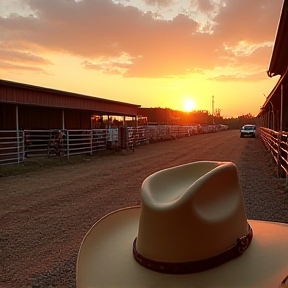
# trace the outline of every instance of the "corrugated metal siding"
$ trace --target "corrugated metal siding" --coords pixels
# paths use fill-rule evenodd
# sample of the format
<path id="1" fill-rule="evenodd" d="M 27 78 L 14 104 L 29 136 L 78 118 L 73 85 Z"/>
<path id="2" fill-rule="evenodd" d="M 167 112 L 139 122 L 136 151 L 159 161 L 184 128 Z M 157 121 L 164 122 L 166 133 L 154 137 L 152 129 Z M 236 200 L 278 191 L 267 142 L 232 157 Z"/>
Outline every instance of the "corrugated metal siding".
<path id="1" fill-rule="evenodd" d="M 59 108 L 65 108 L 82 110 L 86 110 L 116 115 L 136 116 L 139 105 L 132 104 L 92 97 L 78 94 L 55 90 L 17 83 L 1 80 L 0 81 L 0 101 L 11 103 L 15 103 L 29 105 L 45 106 Z"/>
<path id="2" fill-rule="evenodd" d="M 273 47 L 273 51 L 271 59 L 269 68 L 267 72 L 269 77 L 273 77 L 277 75 L 282 75 L 286 72 L 287 68 L 288 60 L 287 54 L 288 44 L 288 0 L 284 0 L 283 3 L 280 19 L 278 25 L 276 37 L 275 42 Z"/>

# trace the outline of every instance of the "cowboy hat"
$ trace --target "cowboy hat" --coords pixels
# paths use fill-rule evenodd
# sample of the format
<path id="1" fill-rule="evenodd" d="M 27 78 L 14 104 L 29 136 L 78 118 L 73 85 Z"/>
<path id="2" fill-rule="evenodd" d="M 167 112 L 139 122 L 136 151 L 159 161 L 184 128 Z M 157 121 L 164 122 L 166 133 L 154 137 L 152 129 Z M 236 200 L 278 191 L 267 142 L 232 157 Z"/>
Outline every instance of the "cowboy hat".
<path id="1" fill-rule="evenodd" d="M 88 231 L 81 244 L 78 255 L 76 271 L 76 283 L 78 288 L 105 287 L 222 287 L 285 287 L 285 278 L 288 273 L 288 224 L 247 220 L 245 210 L 244 200 L 238 178 L 237 167 L 230 162 L 199 161 L 162 170 L 147 177 L 141 186 L 141 207 L 131 207 L 115 211 L 102 218 Z"/>

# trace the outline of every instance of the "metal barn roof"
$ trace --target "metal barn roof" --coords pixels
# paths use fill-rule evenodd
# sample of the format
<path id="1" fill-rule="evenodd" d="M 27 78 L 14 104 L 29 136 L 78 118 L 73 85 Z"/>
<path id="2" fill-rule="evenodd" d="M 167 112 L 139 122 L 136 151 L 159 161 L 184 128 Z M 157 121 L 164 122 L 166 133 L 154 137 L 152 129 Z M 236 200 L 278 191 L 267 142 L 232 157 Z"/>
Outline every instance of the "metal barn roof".
<path id="1" fill-rule="evenodd" d="M 284 0 L 283 3 L 282 10 L 279 22 L 275 41 L 272 55 L 269 68 L 267 72 L 268 76 L 271 77 L 278 75 L 282 75 L 286 72 L 288 65 L 288 59 L 287 55 L 288 47 L 288 1 Z"/>
<path id="2" fill-rule="evenodd" d="M 137 110 L 141 105 L 132 104 L 90 96 L 69 92 L 36 86 L 14 82 L 0 79 L 0 102 L 12 103 L 17 104 L 39 106 L 58 108 L 73 109 L 91 111 L 102 114 L 133 116 L 137 116 Z"/>

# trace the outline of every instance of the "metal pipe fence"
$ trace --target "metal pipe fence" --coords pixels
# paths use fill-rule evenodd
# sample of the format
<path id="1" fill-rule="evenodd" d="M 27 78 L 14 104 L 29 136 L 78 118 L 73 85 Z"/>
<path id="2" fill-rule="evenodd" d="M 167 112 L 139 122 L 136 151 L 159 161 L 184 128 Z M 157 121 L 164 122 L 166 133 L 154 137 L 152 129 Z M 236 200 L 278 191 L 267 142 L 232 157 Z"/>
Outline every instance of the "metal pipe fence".
<path id="1" fill-rule="evenodd" d="M 25 155 L 24 157 L 25 149 L 24 135 L 23 131 L 9 130 L 0 130 L 0 166 L 6 165 L 17 164 L 18 164 L 24 161 Z"/>
<path id="2" fill-rule="evenodd" d="M 198 125 L 189 126 L 171 125 L 150 125 L 148 126 L 130 127 L 84 130 L 80 129 L 76 130 L 57 129 L 43 130 L 0 130 L 0 165 L 18 164 L 22 162 L 27 158 L 38 157 L 52 157 L 59 156 L 68 158 L 73 155 L 86 154 L 94 154 L 100 151 L 119 149 L 133 149 L 137 146 L 142 145 L 157 141 L 172 139 L 190 136 L 202 133 L 207 133 L 225 130 L 229 128 L 224 125 L 208 125 L 204 126 Z"/>
<path id="3" fill-rule="evenodd" d="M 260 127 L 260 135 L 263 142 L 266 147 L 270 152 L 277 166 L 277 171 L 278 177 L 284 178 L 285 176 L 287 180 L 288 170 L 288 132 L 282 131 L 283 132 L 278 132 L 264 127 Z"/>
<path id="4" fill-rule="evenodd" d="M 54 130 L 23 130 L 25 141 L 25 158 L 37 157 L 50 156 L 50 151 L 53 155 L 52 151 L 53 141 L 55 145 L 54 147 L 53 147 L 56 152 L 56 145 L 57 141 L 56 139 L 58 136 L 58 131 L 60 130 L 56 130 L 52 129 Z"/>

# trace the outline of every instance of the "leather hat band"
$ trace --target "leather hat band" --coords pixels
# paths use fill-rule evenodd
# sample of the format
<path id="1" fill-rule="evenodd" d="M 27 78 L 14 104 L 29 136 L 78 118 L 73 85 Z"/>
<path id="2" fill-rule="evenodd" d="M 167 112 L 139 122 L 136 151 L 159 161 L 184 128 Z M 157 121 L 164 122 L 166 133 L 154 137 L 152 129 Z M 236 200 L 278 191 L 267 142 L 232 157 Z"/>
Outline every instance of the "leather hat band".
<path id="1" fill-rule="evenodd" d="M 136 243 L 137 239 L 136 237 L 133 243 L 133 254 L 136 261 L 141 265 L 151 270 L 163 273 L 170 274 L 184 274 L 200 272 L 215 267 L 224 263 L 243 254 L 250 244 L 253 236 L 253 231 L 248 223 L 248 231 L 246 235 L 242 237 L 237 239 L 236 243 L 230 248 L 224 252 L 213 257 L 201 260 L 178 263 L 168 262 L 163 262 L 147 258 L 138 253 L 136 247 Z"/>

